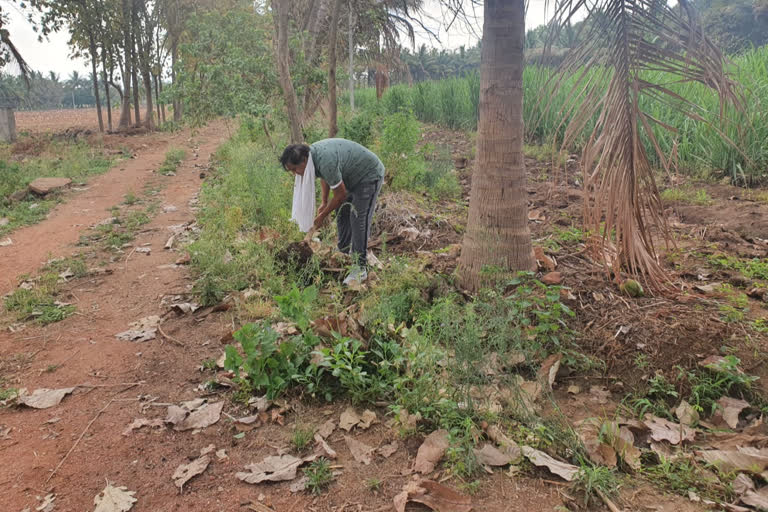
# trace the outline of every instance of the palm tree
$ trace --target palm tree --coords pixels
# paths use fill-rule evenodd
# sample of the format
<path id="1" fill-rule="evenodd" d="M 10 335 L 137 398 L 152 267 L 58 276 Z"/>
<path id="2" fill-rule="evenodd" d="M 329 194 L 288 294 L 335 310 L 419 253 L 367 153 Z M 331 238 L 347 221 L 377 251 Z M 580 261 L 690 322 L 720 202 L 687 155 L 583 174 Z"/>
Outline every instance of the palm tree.
<path id="1" fill-rule="evenodd" d="M 647 71 L 664 71 L 676 76 L 678 82 L 700 82 L 716 90 L 723 102 L 740 103 L 735 84 L 725 73 L 725 61 L 716 47 L 703 34 L 685 0 L 680 1 L 681 8 L 670 8 L 665 1 L 654 0 L 556 0 L 553 27 L 566 27 L 574 15 L 588 9 L 594 21 L 585 25 L 589 32 L 565 61 L 563 72 L 579 77 L 570 96 L 571 121 L 565 130 L 563 146 L 568 146 L 595 119 L 582 154 L 585 196 L 585 223 L 593 234 L 598 257 L 611 265 L 618 280 L 622 268 L 645 278 L 651 285 L 664 286 L 665 275 L 657 259 L 653 236 L 655 231 L 667 236 L 660 198 L 643 140 L 646 136 L 664 164 L 668 163 L 653 135 L 652 127 L 667 128 L 639 109 L 642 96 L 688 113 L 696 120 L 695 105 L 686 102 L 662 84 L 649 83 L 643 79 Z M 531 269 L 534 265 L 527 219 L 525 167 L 523 156 L 522 86 L 525 0 L 488 0 L 484 1 L 480 110 L 476 167 L 472 182 L 469 217 L 460 260 L 462 283 L 473 291 L 487 282 L 482 271 L 492 266 L 506 271 Z M 442 0 L 459 12 L 462 0 Z M 553 89 L 563 84 L 555 79 L 550 84 Z"/>

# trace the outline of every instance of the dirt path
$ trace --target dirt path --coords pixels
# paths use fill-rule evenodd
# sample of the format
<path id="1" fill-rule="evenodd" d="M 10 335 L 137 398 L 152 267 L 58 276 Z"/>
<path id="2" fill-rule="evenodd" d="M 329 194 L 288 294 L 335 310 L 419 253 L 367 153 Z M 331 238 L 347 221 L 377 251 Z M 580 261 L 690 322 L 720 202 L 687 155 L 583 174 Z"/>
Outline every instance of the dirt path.
<path id="1" fill-rule="evenodd" d="M 188 147 L 188 155 L 173 178 L 152 174 L 162 160 L 167 147 L 159 147 L 122 164 L 89 184 L 89 188 L 58 207 L 46 221 L 13 233 L 14 244 L 0 261 L 3 293 L 15 286 L 18 273 L 35 271 L 47 258 L 65 256 L 75 251 L 73 245 L 89 226 L 109 216 L 108 209 L 120 203 L 128 191 L 140 192 L 146 183 L 158 187 L 168 184 L 158 195 L 163 204 L 177 207 L 162 209 L 134 242 L 135 248 L 147 243 L 154 250 L 147 256 L 137 253 L 129 259 L 123 257 L 108 267 L 114 272 L 105 278 L 80 280 L 71 291 L 79 313 L 64 321 L 44 328 L 28 328 L 17 334 L 0 332 L 0 352 L 5 376 L 13 374 L 13 382 L 4 382 L 4 386 L 36 388 L 43 387 L 58 388 L 85 384 L 98 387 L 80 387 L 57 408 L 46 410 L 0 410 L 0 423 L 11 429 L 8 439 L 0 444 L 0 501 L 2 510 L 20 510 L 38 504 L 35 497 L 53 490 L 57 496 L 56 510 L 82 511 L 91 509 L 94 495 L 104 486 L 104 480 L 122 481 L 126 471 L 146 469 L 136 464 L 136 453 L 125 454 L 125 450 L 143 450 L 144 446 L 127 446 L 121 433 L 136 409 L 136 396 L 150 392 L 163 393 L 162 402 L 172 393 L 176 400 L 188 375 L 176 371 L 193 372 L 200 359 L 181 348 L 162 345 L 160 340 L 144 345 L 118 341 L 113 337 L 131 322 L 159 311 L 159 299 L 163 293 L 184 291 L 188 283 L 178 269 L 157 267 L 175 261 L 179 253 L 162 250 L 170 233 L 166 227 L 194 220 L 194 213 L 187 204 L 197 194 L 201 181 L 197 164 L 207 165 L 211 155 L 228 134 L 221 123 L 213 123 L 193 138 L 183 132 L 168 142 Z M 110 404 L 53 479 L 45 481 L 96 413 Z M 155 389 L 149 390 L 143 384 L 131 387 L 120 384 L 144 381 L 152 373 Z M 184 338 L 186 343 L 203 343 L 204 339 Z M 151 505 L 143 510 L 161 510 Z M 146 496 L 147 489 L 135 489 Z"/>
<path id="2" fill-rule="evenodd" d="M 188 129 L 166 137 L 167 143 L 139 150 L 135 158 L 121 161 L 110 171 L 89 181 L 85 191 L 74 193 L 52 211 L 46 221 L 10 233 L 13 245 L 0 248 L 0 295 L 7 293 L 17 285 L 16 279 L 20 274 L 31 273 L 37 269 L 55 253 L 59 256 L 62 249 L 70 247 L 88 227 L 110 216 L 108 209 L 120 203 L 128 192 L 139 194 L 150 176 L 160 165 L 169 147 L 183 147 L 187 149 L 189 162 L 207 161 L 201 152 L 200 157 L 192 146 L 194 139 L 207 140 L 213 137 L 218 143 L 227 132 L 221 123 L 213 123 L 204 129 L 198 137 L 191 137 Z"/>

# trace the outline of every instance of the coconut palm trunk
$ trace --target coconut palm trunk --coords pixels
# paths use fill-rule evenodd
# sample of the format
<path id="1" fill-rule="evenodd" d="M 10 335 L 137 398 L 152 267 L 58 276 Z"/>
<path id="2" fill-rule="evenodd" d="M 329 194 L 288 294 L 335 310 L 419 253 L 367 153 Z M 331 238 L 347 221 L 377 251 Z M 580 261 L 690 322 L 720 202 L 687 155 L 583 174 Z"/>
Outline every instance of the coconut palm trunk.
<path id="1" fill-rule="evenodd" d="M 476 162 L 472 182 L 468 223 L 459 264 L 462 283 L 468 290 L 476 290 L 486 283 L 483 271 L 487 266 L 506 271 L 519 270 L 532 270 L 535 266 L 530 233 L 528 226 L 526 180 L 523 150 L 523 89 L 522 84 L 524 64 L 523 54 L 525 34 L 525 0 L 486 0 L 484 4 L 484 23 L 481 66 L 480 117 L 478 129 Z"/>

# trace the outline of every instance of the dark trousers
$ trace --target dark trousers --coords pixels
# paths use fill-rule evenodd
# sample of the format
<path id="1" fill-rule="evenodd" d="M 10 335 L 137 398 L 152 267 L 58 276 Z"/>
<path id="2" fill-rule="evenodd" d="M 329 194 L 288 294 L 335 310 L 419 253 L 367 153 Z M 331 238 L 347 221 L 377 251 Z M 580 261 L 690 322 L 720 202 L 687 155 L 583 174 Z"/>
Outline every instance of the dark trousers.
<path id="1" fill-rule="evenodd" d="M 367 249 L 373 215 L 383 180 L 376 180 L 362 183 L 348 192 L 346 199 L 336 210 L 336 217 L 338 236 L 338 247 L 340 251 L 347 254 L 352 253 L 356 263 L 365 269 L 367 261 Z"/>

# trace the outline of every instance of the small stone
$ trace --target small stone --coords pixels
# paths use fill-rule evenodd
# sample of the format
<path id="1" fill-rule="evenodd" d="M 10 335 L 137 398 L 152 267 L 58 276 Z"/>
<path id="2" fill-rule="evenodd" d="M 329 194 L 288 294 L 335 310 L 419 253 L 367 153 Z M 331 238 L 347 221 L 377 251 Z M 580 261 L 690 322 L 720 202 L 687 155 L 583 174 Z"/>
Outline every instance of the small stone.
<path id="1" fill-rule="evenodd" d="M 541 277 L 541 282 L 548 285 L 559 285 L 562 281 L 562 277 L 560 272 L 551 272 Z"/>
<path id="2" fill-rule="evenodd" d="M 0 218 L 0 227 L 8 225 L 10 221 L 9 220 L 8 218 L 2 217 L 4 218 Z"/>

